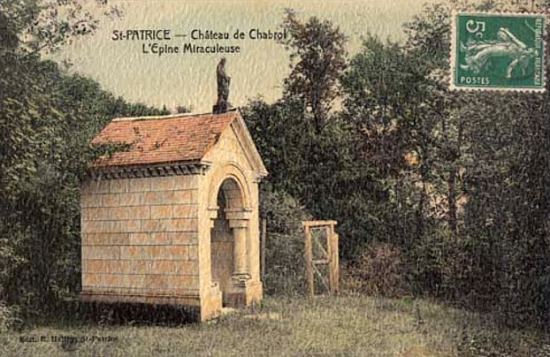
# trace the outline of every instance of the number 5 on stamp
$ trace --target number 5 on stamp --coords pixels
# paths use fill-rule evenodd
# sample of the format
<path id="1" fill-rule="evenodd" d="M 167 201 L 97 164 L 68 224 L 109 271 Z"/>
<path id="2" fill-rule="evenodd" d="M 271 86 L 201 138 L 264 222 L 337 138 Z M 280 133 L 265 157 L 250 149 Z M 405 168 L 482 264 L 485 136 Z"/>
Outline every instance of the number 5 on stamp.
<path id="1" fill-rule="evenodd" d="M 454 13 L 453 18 L 451 62 L 451 89 L 505 90 L 536 91 L 542 92 L 545 88 L 545 47 L 544 42 L 545 16 L 536 14 L 502 14 L 480 13 Z"/>

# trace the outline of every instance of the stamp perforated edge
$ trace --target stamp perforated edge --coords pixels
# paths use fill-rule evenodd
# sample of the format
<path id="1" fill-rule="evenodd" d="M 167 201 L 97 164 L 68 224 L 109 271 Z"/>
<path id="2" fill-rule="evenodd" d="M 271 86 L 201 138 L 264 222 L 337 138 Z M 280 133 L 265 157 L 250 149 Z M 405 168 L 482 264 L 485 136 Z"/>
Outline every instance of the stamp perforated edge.
<path id="1" fill-rule="evenodd" d="M 542 93 L 546 92 L 546 81 L 547 77 L 545 61 L 547 60 L 548 54 L 547 55 L 546 41 L 548 21 L 548 17 L 547 13 L 541 12 L 529 12 L 521 13 L 504 11 L 500 12 L 468 11 L 463 11 L 454 9 L 451 14 L 451 34 L 450 57 L 449 90 L 454 91 L 493 91 L 516 92 L 525 92 Z M 455 86 L 454 81 L 456 72 L 457 20 L 459 15 L 464 15 L 487 16 L 497 15 L 517 17 L 523 17 L 540 16 L 544 19 L 542 38 L 543 36 L 542 47 L 543 51 L 542 56 L 543 67 L 542 80 L 542 85 L 540 88 L 532 87 L 517 87 L 513 88 L 507 87 L 469 87 Z"/>

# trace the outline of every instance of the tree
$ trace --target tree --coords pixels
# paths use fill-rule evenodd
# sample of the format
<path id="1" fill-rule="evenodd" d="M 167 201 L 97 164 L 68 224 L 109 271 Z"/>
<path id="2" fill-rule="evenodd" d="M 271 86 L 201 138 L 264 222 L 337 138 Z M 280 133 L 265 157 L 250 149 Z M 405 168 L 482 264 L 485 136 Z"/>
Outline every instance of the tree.
<path id="1" fill-rule="evenodd" d="M 298 97 L 303 104 L 303 109 L 312 110 L 316 131 L 320 131 L 327 120 L 334 101 L 338 95 L 338 79 L 345 66 L 345 48 L 346 38 L 342 32 L 329 21 L 320 21 L 317 17 L 312 17 L 305 23 L 301 22 L 297 17 L 294 11 L 287 9 L 283 27 L 289 35 L 283 42 L 286 48 L 290 50 L 291 72 L 284 82 L 284 95 L 288 97 Z"/>
<path id="2" fill-rule="evenodd" d="M 396 243 L 404 244 L 408 247 L 423 236 L 426 226 L 431 220 L 432 212 L 429 195 L 433 182 L 432 169 L 437 142 L 434 132 L 443 110 L 439 92 L 438 84 L 429 78 L 430 69 L 422 58 L 408 52 L 397 43 L 388 42 L 384 43 L 375 37 L 369 36 L 364 42 L 363 47 L 359 53 L 351 59 L 350 64 L 342 79 L 344 96 L 343 103 L 344 118 L 353 125 L 362 139 L 356 153 L 362 160 L 367 161 L 375 168 L 375 178 L 385 190 L 386 196 L 377 202 L 384 215 L 386 220 L 392 221 L 392 216 L 402 222 L 402 226 L 388 225 L 394 229 L 388 236 Z"/>
<path id="3" fill-rule="evenodd" d="M 377 212 L 378 223 L 368 231 L 402 245 L 408 258 L 416 292 L 441 297 L 482 309 L 495 306 L 507 322 L 548 324 L 544 318 L 549 312 L 550 276 L 547 268 L 550 262 L 548 218 L 550 214 L 548 181 L 550 173 L 549 98 L 547 94 L 522 93 L 452 92 L 448 90 L 450 23 L 454 3 L 431 5 L 404 27 L 408 37 L 403 45 L 368 37 L 359 53 L 352 58 L 342 79 L 343 93 L 343 116 L 362 138 L 355 154 L 372 164 L 372 179 L 383 187 L 383 194 L 369 206 L 369 210 Z M 524 5 L 505 1 L 466 5 L 468 10 L 524 11 Z M 380 234 L 379 226 L 384 226 L 386 233 Z"/>
<path id="4" fill-rule="evenodd" d="M 453 241 L 443 234 L 440 238 L 429 237 L 431 247 L 419 245 L 417 252 L 438 246 L 439 273 L 442 285 L 438 293 L 477 307 L 497 306 L 503 317 L 512 317 L 506 321 L 548 323 L 544 318 L 550 309 L 547 303 L 550 290 L 550 275 L 547 268 L 550 261 L 548 218 L 550 214 L 548 186 L 550 171 L 550 140 L 548 125 L 548 96 L 531 93 L 468 93 L 443 90 L 439 95 L 444 104 L 437 117 L 439 121 L 431 135 L 434 141 L 433 160 L 429 170 L 433 179 L 435 194 L 447 196 L 447 227 L 453 231 Z M 447 53 L 449 46 L 451 5 L 434 5 L 406 26 L 409 37 L 405 46 L 407 51 L 425 59 L 431 68 L 430 73 L 442 83 L 449 81 L 445 74 L 449 67 Z M 534 6 L 546 12 L 548 4 L 530 2 L 488 1 L 480 4 L 468 4 L 466 10 L 505 11 L 525 11 Z M 423 260 L 425 266 L 433 266 L 430 262 Z M 461 205 L 457 203 L 456 197 L 463 199 Z"/>
<path id="5" fill-rule="evenodd" d="M 12 305 L 20 305 L 26 313 L 56 311 L 55 305 L 65 296 L 75 296 L 80 283 L 79 214 L 79 181 L 85 174 L 88 163 L 103 151 L 90 148 L 89 141 L 113 116 L 156 115 L 167 113 L 141 104 L 129 104 L 105 91 L 95 81 L 76 75 L 67 75 L 54 62 L 41 60 L 41 51 L 53 51 L 79 33 L 71 26 L 87 16 L 79 1 L 66 1 L 57 7 L 56 2 L 32 0 L 16 1 L 8 0 L 0 3 L 0 27 L 2 31 L 0 45 L 0 284 L 0 299 Z"/>
<path id="6" fill-rule="evenodd" d="M 356 161 L 353 150 L 358 144 L 358 139 L 351 125 L 337 116 L 325 124 L 320 132 L 316 131 L 312 121 L 301 110 L 301 102 L 294 98 L 284 98 L 271 105 L 259 100 L 251 101 L 242 111 L 248 127 L 270 174 L 267 179 L 274 192 L 283 192 L 297 199 L 315 219 L 336 219 L 339 223 L 338 229 L 342 237 L 342 251 L 345 256 L 351 256 L 369 237 L 368 230 L 376 219 L 376 214 L 370 209 L 372 202 L 381 192 L 377 183 L 370 179 L 371 169 L 368 162 L 363 160 Z"/>
<path id="7" fill-rule="evenodd" d="M 109 5 L 107 0 L 87 0 L 83 1 L 75 0 L 54 1 L 50 0 L 5 0 L 0 3 L 0 28 L 9 31 L 2 33 L 3 39 L 9 39 L 9 41 L 0 41 L 1 47 L 15 49 L 21 54 L 31 55 L 38 54 L 42 51 L 52 52 L 58 49 L 64 44 L 71 41 L 74 37 L 92 34 L 98 28 L 99 22 L 96 14 L 100 13 L 108 17 L 117 17 L 122 15 L 121 9 L 114 5 Z"/>

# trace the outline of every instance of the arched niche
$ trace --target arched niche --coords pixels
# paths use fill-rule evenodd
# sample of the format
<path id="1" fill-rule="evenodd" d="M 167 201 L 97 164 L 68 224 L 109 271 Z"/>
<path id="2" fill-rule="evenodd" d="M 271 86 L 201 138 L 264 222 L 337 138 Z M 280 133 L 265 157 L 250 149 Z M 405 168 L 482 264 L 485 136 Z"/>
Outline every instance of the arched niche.
<path id="1" fill-rule="evenodd" d="M 224 296 L 238 286 L 242 286 L 250 277 L 248 242 L 250 235 L 249 227 L 252 210 L 250 206 L 250 191 L 246 177 L 236 165 L 227 165 L 218 170 L 211 178 L 209 190 L 209 212 L 211 221 L 210 240 L 211 275 L 213 282 L 218 284 Z"/>

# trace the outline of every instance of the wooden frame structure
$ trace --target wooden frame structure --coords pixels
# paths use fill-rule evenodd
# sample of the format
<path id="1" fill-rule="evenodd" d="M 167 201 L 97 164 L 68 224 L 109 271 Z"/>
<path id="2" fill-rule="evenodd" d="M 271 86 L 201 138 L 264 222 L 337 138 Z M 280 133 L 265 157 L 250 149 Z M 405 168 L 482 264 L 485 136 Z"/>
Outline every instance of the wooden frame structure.
<path id="1" fill-rule="evenodd" d="M 304 228 L 305 244 L 305 269 L 307 289 L 308 296 L 313 297 L 315 294 L 315 274 L 330 294 L 338 294 L 339 290 L 339 252 L 338 247 L 339 237 L 334 228 L 338 222 L 329 220 L 327 221 L 303 221 L 302 224 Z M 326 236 L 326 246 L 316 237 L 311 232 L 315 230 L 323 230 Z M 319 268 L 322 264 L 328 266 L 328 281 Z M 314 244 L 317 249 L 321 256 L 314 256 Z"/>

